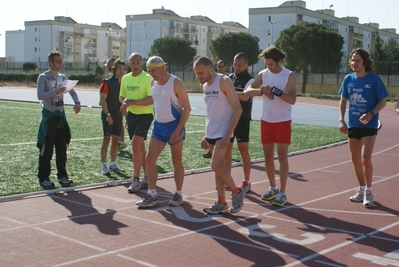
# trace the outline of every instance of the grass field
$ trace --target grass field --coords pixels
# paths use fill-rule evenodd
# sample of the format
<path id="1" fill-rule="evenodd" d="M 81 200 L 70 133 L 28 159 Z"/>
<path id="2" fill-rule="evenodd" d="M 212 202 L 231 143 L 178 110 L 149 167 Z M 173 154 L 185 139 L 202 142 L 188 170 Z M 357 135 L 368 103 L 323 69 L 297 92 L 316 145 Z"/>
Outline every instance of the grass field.
<path id="1" fill-rule="evenodd" d="M 6 101 L 0 101 L 0 123 L 1 127 L 0 142 L 0 196 L 4 196 L 44 190 L 38 183 L 37 175 L 38 159 L 38 150 L 36 146 L 36 137 L 41 114 L 41 105 L 37 103 L 30 103 Z M 66 106 L 66 115 L 72 130 L 72 139 L 68 151 L 68 157 L 67 168 L 70 178 L 74 180 L 74 185 L 85 185 L 109 181 L 115 179 L 126 179 L 131 177 L 133 172 L 130 147 L 119 152 L 117 162 L 126 172 L 120 175 L 113 174 L 109 177 L 101 175 L 100 162 L 100 150 L 102 138 L 102 129 L 100 117 L 100 109 L 83 107 L 79 114 L 74 114 L 71 106 Z M 345 135 L 340 134 L 337 128 L 293 124 L 292 143 L 290 147 L 290 152 L 303 150 L 333 143 L 347 139 Z M 186 126 L 186 140 L 184 144 L 183 158 L 185 169 L 189 170 L 208 167 L 210 160 L 202 157 L 203 150 L 199 145 L 204 133 L 205 117 L 191 116 Z M 260 121 L 251 121 L 250 153 L 252 159 L 258 159 L 263 157 L 262 147 L 260 143 Z M 160 174 L 173 172 L 168 145 L 158 160 L 158 169 Z M 51 179 L 56 182 L 55 154 L 52 163 L 52 172 Z M 235 144 L 233 152 L 233 161 L 240 161 L 240 156 Z M 127 143 L 131 144 L 126 136 Z M 59 187 L 58 182 L 55 187 Z"/>

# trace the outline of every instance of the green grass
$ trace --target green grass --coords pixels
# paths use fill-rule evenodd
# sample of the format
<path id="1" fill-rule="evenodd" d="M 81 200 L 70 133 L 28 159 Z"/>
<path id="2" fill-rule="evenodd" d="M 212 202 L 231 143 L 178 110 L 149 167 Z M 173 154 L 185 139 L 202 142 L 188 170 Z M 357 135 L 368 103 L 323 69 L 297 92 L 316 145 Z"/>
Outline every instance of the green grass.
<path id="1" fill-rule="evenodd" d="M 38 151 L 36 144 L 36 137 L 41 114 L 41 105 L 37 103 L 30 103 L 6 101 L 0 101 L 0 123 L 1 127 L 0 142 L 0 196 L 4 196 L 31 192 L 42 191 L 37 179 Z M 71 106 L 66 106 L 66 115 L 72 130 L 72 139 L 68 151 L 67 171 L 75 186 L 106 182 L 115 179 L 120 180 L 130 178 L 133 172 L 131 160 L 131 147 L 118 153 L 118 163 L 121 167 L 126 169 L 126 173 L 121 175 L 112 174 L 112 177 L 102 176 L 100 168 L 100 150 L 102 138 L 102 129 L 100 117 L 100 109 L 83 107 L 79 114 L 74 114 Z M 293 124 L 292 141 L 289 152 L 304 150 L 345 140 L 346 136 L 339 133 L 337 128 Z M 200 148 L 200 142 L 204 133 L 205 117 L 191 116 L 186 126 L 187 136 L 184 144 L 183 161 L 186 171 L 205 167 L 209 167 L 210 160 L 202 157 L 204 150 Z M 250 153 L 252 159 L 258 159 L 263 157 L 263 151 L 260 142 L 260 121 L 251 121 Z M 160 174 L 173 172 L 169 148 L 167 145 L 157 163 Z M 55 154 L 52 163 L 52 174 L 50 178 L 56 181 Z M 233 161 L 240 161 L 239 151 L 234 144 Z M 55 187 L 59 187 L 58 182 Z"/>

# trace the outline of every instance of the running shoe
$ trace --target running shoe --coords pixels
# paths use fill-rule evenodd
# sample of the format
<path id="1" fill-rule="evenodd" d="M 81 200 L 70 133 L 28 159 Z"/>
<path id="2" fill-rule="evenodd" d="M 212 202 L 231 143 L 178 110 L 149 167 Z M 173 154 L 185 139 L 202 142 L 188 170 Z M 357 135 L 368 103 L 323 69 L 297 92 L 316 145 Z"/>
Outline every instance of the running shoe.
<path id="1" fill-rule="evenodd" d="M 109 169 L 114 172 L 116 173 L 125 172 L 125 170 L 120 168 L 117 164 L 113 164 L 109 166 Z"/>
<path id="2" fill-rule="evenodd" d="M 275 198 L 276 198 L 276 197 L 279 192 L 278 188 L 276 188 L 270 187 L 266 192 L 264 195 L 262 195 L 261 199 L 264 200 L 271 200 Z"/>
<path id="3" fill-rule="evenodd" d="M 222 204 L 218 201 L 216 201 L 213 205 L 207 208 L 205 208 L 202 210 L 206 213 L 214 215 L 215 214 L 219 214 L 228 213 L 228 206 L 226 202 L 226 204 Z"/>
<path id="4" fill-rule="evenodd" d="M 63 184 L 69 184 L 73 183 L 73 181 L 67 177 L 61 177 L 63 178 L 58 178 L 58 183 Z"/>
<path id="5" fill-rule="evenodd" d="M 286 205 L 287 199 L 286 194 L 281 192 L 277 194 L 277 195 L 272 202 L 272 205 L 283 206 L 284 206 L 285 203 Z"/>
<path id="6" fill-rule="evenodd" d="M 355 195 L 350 197 L 350 201 L 355 202 L 363 202 L 364 196 L 364 190 L 362 190 L 359 188 L 358 188 L 356 193 Z"/>
<path id="7" fill-rule="evenodd" d="M 240 191 L 239 193 L 234 193 L 230 196 L 232 196 L 232 207 L 230 210 L 231 213 L 235 213 L 240 211 L 242 208 L 244 204 L 244 200 L 243 202 L 246 192 L 245 194 L 245 190 L 242 188 L 238 187 Z"/>
<path id="8" fill-rule="evenodd" d="M 159 202 L 157 194 L 156 194 L 153 196 L 147 194 L 143 199 L 135 203 L 138 205 L 138 206 L 143 208 L 152 207 L 156 206 Z"/>
<path id="9" fill-rule="evenodd" d="M 172 206 L 177 207 L 183 204 L 183 199 L 181 195 L 176 192 L 173 197 L 169 202 L 169 206 Z"/>
<path id="10" fill-rule="evenodd" d="M 130 193 L 135 193 L 139 191 L 141 187 L 141 184 L 138 178 L 133 178 L 132 182 L 127 190 Z"/>
<path id="11" fill-rule="evenodd" d="M 102 175 L 109 175 L 110 172 L 108 166 L 106 165 L 102 165 Z"/>
<path id="12" fill-rule="evenodd" d="M 45 180 L 39 183 L 41 184 L 41 185 L 46 187 L 50 187 L 54 186 L 54 182 L 51 182 L 53 181 L 46 179 L 48 180 Z"/>
<path id="13" fill-rule="evenodd" d="M 251 190 L 251 184 L 248 180 L 247 184 L 246 182 L 244 186 L 243 184 L 241 187 L 242 188 L 246 191 L 244 192 L 247 193 Z"/>
<path id="14" fill-rule="evenodd" d="M 373 195 L 371 191 L 370 190 L 366 190 L 364 195 L 363 204 L 366 208 L 372 207 L 373 205 Z"/>
<path id="15" fill-rule="evenodd" d="M 118 149 L 119 148 L 121 150 L 126 148 L 127 146 L 127 144 L 123 142 L 124 143 L 119 143 Z"/>

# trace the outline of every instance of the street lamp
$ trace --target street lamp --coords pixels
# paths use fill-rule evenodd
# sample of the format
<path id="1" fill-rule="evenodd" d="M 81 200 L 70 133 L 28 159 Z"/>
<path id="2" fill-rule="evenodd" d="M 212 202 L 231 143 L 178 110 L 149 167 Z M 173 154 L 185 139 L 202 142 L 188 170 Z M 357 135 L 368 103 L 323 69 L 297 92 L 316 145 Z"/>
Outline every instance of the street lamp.
<path id="1" fill-rule="evenodd" d="M 270 21 L 268 22 L 272 25 L 271 28 L 271 44 L 273 45 L 274 44 L 273 39 L 273 29 L 274 27 L 273 26 L 277 23 L 274 21 Z"/>

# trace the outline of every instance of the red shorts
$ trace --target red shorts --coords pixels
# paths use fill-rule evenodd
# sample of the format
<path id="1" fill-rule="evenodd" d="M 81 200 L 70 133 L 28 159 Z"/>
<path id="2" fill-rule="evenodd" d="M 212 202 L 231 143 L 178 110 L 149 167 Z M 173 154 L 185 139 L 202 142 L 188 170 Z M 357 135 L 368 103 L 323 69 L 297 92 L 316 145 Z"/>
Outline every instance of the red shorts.
<path id="1" fill-rule="evenodd" d="M 290 144 L 291 142 L 291 120 L 289 121 L 280 122 L 276 123 L 271 123 L 261 120 L 261 143 L 264 144 L 276 143 L 283 144 Z"/>

